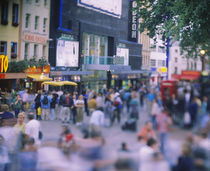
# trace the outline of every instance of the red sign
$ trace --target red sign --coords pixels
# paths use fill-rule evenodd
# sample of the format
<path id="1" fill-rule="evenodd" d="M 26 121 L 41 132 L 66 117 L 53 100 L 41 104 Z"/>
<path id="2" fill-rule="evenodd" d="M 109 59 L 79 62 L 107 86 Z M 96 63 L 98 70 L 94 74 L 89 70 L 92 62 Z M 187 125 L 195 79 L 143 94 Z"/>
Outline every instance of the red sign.
<path id="1" fill-rule="evenodd" d="M 0 79 L 5 79 L 6 75 L 7 74 L 0 74 Z"/>
<path id="2" fill-rule="evenodd" d="M 187 75 L 200 76 L 200 71 L 190 71 L 184 70 L 186 71 L 182 71 L 182 75 Z"/>
<path id="3" fill-rule="evenodd" d="M 47 37 L 45 36 L 38 35 L 30 33 L 24 33 L 24 41 L 31 42 L 39 43 L 46 44 L 47 40 Z"/>

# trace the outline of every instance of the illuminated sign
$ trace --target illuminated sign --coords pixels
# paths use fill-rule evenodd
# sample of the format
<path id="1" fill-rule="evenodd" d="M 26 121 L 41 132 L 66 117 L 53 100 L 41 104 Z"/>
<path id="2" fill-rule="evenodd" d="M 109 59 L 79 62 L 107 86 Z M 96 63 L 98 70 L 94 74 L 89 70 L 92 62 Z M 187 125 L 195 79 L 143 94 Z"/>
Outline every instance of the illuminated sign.
<path id="1" fill-rule="evenodd" d="M 132 9 L 135 9 L 137 6 L 137 2 L 134 0 L 132 1 L 130 1 L 130 7 L 129 11 L 130 9 L 129 29 L 129 39 L 130 41 L 137 42 L 138 35 L 137 32 L 138 27 L 137 16 L 137 11 Z"/>
<path id="2" fill-rule="evenodd" d="M 167 67 L 160 67 L 160 69 L 159 67 L 157 71 L 160 73 L 163 72 L 161 73 L 166 73 L 167 71 Z"/>
<path id="3" fill-rule="evenodd" d="M 0 71 L 1 73 L 6 72 L 7 72 L 8 66 L 8 59 L 6 55 L 0 55 Z"/>
<path id="4" fill-rule="evenodd" d="M 117 17 L 119 18 L 121 17 L 122 9 L 122 0 L 78 0 L 78 5 L 86 8 L 94 10 L 98 12 L 113 16 L 113 17 Z"/>
<path id="5" fill-rule="evenodd" d="M 47 42 L 47 37 L 45 36 L 38 35 L 30 33 L 24 33 L 24 38 L 23 36 L 24 41 L 29 42 L 37 43 L 46 44 Z"/>

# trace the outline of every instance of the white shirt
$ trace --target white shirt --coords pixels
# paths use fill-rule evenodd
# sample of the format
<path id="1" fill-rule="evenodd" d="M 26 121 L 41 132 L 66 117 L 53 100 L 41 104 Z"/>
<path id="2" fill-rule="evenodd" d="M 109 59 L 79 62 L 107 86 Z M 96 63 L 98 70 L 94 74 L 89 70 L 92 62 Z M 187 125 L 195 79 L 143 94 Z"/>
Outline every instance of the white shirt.
<path id="1" fill-rule="evenodd" d="M 22 97 L 22 101 L 25 102 L 29 101 L 28 100 L 29 95 L 27 94 L 29 93 L 25 92 Z"/>
<path id="2" fill-rule="evenodd" d="M 34 138 L 35 142 L 35 144 L 40 144 L 39 135 L 40 125 L 39 121 L 38 121 L 34 119 L 31 120 L 26 124 L 25 133 L 26 134 L 30 136 L 32 138 Z"/>
<path id="3" fill-rule="evenodd" d="M 102 111 L 98 110 L 97 110 L 93 112 L 90 119 L 90 124 L 93 124 L 99 126 L 103 126 L 104 124 L 104 113 Z"/>
<path id="4" fill-rule="evenodd" d="M 97 107 L 103 107 L 104 105 L 103 97 L 101 96 L 97 96 L 96 100 L 97 104 Z"/>

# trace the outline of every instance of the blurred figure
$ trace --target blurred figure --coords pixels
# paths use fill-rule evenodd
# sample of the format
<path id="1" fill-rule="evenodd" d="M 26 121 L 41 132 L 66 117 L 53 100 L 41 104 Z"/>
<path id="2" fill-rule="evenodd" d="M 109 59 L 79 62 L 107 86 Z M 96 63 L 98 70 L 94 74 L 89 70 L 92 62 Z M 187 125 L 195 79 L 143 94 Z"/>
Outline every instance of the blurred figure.
<path id="1" fill-rule="evenodd" d="M 121 144 L 121 148 L 120 151 L 126 152 L 130 152 L 130 149 L 129 151 L 128 146 L 126 142 L 122 142 Z"/>
<path id="2" fill-rule="evenodd" d="M 8 151 L 5 145 L 4 144 L 4 139 L 2 135 L 0 135 L 0 170 L 2 171 L 6 171 L 6 165 L 10 162 L 8 154 Z"/>
<path id="3" fill-rule="evenodd" d="M 126 104 L 127 110 L 127 114 L 129 112 L 129 108 L 130 104 L 129 105 L 131 98 L 131 94 L 129 90 L 125 90 L 127 91 L 125 92 L 123 98 Z"/>
<path id="4" fill-rule="evenodd" d="M 76 124 L 77 110 L 76 105 L 75 107 L 76 101 L 76 95 L 73 95 L 71 107 L 72 116 L 73 124 Z"/>
<path id="5" fill-rule="evenodd" d="M 142 108 L 144 105 L 144 100 L 146 93 L 145 89 L 142 87 L 139 91 L 140 103 Z"/>
<path id="6" fill-rule="evenodd" d="M 50 116 L 51 120 L 53 120 L 55 119 L 55 111 L 57 100 L 57 94 L 52 94 L 52 99 L 50 104 L 51 118 Z"/>
<path id="7" fill-rule="evenodd" d="M 71 132 L 70 128 L 68 126 L 64 125 L 62 129 L 63 129 L 58 142 L 58 146 L 61 150 L 62 148 L 63 153 L 67 155 L 69 155 L 71 145 L 73 144 L 73 140 L 74 136 Z"/>
<path id="8" fill-rule="evenodd" d="M 95 126 L 100 127 L 104 126 L 104 116 L 103 109 L 104 108 L 101 107 L 97 108 L 97 110 L 95 110 L 92 114 L 90 118 L 90 122 L 89 120 L 90 125 L 94 125 Z"/>
<path id="9" fill-rule="evenodd" d="M 167 139 L 168 133 L 170 129 L 170 127 L 172 123 L 172 121 L 168 114 L 168 112 L 164 109 L 161 113 L 157 115 L 157 129 L 160 136 L 161 147 L 160 147 L 161 149 L 161 151 L 164 155 L 165 151 L 165 144 Z"/>
<path id="10" fill-rule="evenodd" d="M 0 114 L 0 118 L 3 119 L 9 119 L 14 118 L 14 115 L 10 112 L 9 111 L 9 106 L 6 104 L 2 104 L 1 106 L 1 110 L 2 112 Z"/>
<path id="11" fill-rule="evenodd" d="M 29 138 L 26 142 L 25 148 L 18 154 L 18 171 L 37 171 L 37 164 L 38 158 L 37 149 L 35 145 L 35 142 L 33 138 Z"/>
<path id="12" fill-rule="evenodd" d="M 112 114 L 111 123 L 112 126 L 115 120 L 116 117 L 118 121 L 118 123 L 120 123 L 121 117 L 121 111 L 122 101 L 120 97 L 120 95 L 117 91 L 114 96 L 115 96 L 114 99 L 113 103 L 114 107 L 113 116 Z"/>
<path id="13" fill-rule="evenodd" d="M 22 97 L 22 104 L 24 112 L 26 110 L 28 109 L 26 108 L 27 106 L 29 94 L 28 95 L 28 90 L 26 89 L 23 94 Z"/>
<path id="14" fill-rule="evenodd" d="M 93 96 L 88 102 L 88 106 L 90 113 L 90 115 L 96 110 L 97 106 L 96 96 L 94 94 Z"/>
<path id="15" fill-rule="evenodd" d="M 86 92 L 85 90 L 84 99 L 85 111 L 88 117 L 89 115 L 88 101 L 89 91 L 88 89 Z"/>
<path id="16" fill-rule="evenodd" d="M 38 114 L 38 109 L 41 108 L 41 95 L 42 94 L 38 93 L 34 101 L 35 101 L 36 117 L 37 120 L 41 120 L 41 115 Z"/>
<path id="17" fill-rule="evenodd" d="M 140 107 L 139 102 L 137 98 L 136 93 L 134 90 L 131 94 L 131 99 L 129 105 L 130 106 L 129 117 L 137 120 L 139 119 L 139 105 Z"/>
<path id="18" fill-rule="evenodd" d="M 31 113 L 29 114 L 28 115 L 28 123 L 26 124 L 25 131 L 25 135 L 26 133 L 27 137 L 32 138 L 34 138 L 35 143 L 36 145 L 40 145 L 41 141 L 40 143 L 39 137 L 40 125 L 39 121 L 38 121 L 34 119 L 34 115 Z"/>
<path id="19" fill-rule="evenodd" d="M 43 93 L 45 94 L 41 97 L 41 101 L 42 115 L 43 115 L 42 118 L 44 120 L 49 120 L 50 118 L 50 104 L 52 100 L 52 99 L 49 92 L 47 93 Z"/>
<path id="20" fill-rule="evenodd" d="M 98 93 L 97 98 L 96 96 L 96 101 L 98 109 L 100 107 L 104 108 L 102 107 L 104 107 L 104 102 L 103 98 L 102 93 Z"/>
<path id="21" fill-rule="evenodd" d="M 196 101 L 196 98 L 193 98 L 192 102 L 190 103 L 188 109 L 191 119 L 191 127 L 195 126 L 196 125 L 197 117 L 198 109 L 198 105 Z"/>
<path id="22" fill-rule="evenodd" d="M 192 156 L 192 151 L 191 147 L 187 144 L 184 144 L 182 147 L 182 155 L 179 157 L 177 166 L 172 170 L 175 171 L 193 171 L 195 170 L 194 166 L 194 162 Z"/>
<path id="23" fill-rule="evenodd" d="M 143 126 L 141 130 L 138 134 L 138 137 L 141 137 L 145 142 L 145 144 L 148 140 L 148 139 L 152 138 L 155 139 L 155 134 L 152 128 L 152 123 L 149 121 L 148 120 L 144 126 Z"/>
<path id="24" fill-rule="evenodd" d="M 14 127 L 16 128 L 23 133 L 25 133 L 25 129 L 26 125 L 24 122 L 25 114 L 26 113 L 22 112 L 18 114 L 18 118 L 17 123 Z"/>

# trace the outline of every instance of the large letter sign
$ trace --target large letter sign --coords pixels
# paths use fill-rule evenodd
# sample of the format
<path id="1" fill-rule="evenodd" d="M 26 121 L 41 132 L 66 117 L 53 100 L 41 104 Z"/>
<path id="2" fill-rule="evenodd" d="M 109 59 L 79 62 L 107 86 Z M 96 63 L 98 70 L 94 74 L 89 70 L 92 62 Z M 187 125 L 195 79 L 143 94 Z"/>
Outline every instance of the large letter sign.
<path id="1" fill-rule="evenodd" d="M 0 55 L 0 71 L 1 73 L 6 72 L 7 72 L 8 66 L 8 59 L 6 55 Z"/>

